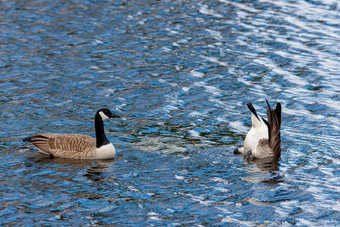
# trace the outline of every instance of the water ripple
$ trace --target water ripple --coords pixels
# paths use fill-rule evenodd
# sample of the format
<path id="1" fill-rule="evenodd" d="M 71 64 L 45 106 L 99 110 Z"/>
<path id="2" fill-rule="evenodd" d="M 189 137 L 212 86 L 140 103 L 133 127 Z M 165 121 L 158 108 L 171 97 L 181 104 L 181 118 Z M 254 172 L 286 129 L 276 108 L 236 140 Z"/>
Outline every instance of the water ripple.
<path id="1" fill-rule="evenodd" d="M 103 225 L 321 225 L 339 225 L 339 170 L 340 161 L 338 153 L 340 121 L 339 84 L 339 6 L 336 0 L 305 1 L 261 0 L 246 2 L 222 0 L 218 1 L 198 1 L 188 4 L 182 1 L 97 1 L 52 2 L 44 1 L 26 2 L 6 1 L 0 2 L 0 53 L 0 122 L 3 127 L 0 146 L 1 176 L 0 216 L 4 225 L 80 225 L 84 226 Z M 35 149 L 21 141 L 23 137 L 35 132 L 78 133 L 94 136 L 93 117 L 95 110 L 105 106 L 121 115 L 121 119 L 105 123 L 108 138 L 117 147 L 117 159 L 110 162 L 53 159 L 39 155 Z M 245 136 L 251 125 L 250 114 L 246 102 L 252 102 L 261 116 L 265 116 L 266 98 L 272 103 L 281 102 L 283 107 L 282 142 L 282 155 L 279 162 L 259 161 L 248 163 L 242 157 L 231 154 L 235 148 L 242 145 Z"/>

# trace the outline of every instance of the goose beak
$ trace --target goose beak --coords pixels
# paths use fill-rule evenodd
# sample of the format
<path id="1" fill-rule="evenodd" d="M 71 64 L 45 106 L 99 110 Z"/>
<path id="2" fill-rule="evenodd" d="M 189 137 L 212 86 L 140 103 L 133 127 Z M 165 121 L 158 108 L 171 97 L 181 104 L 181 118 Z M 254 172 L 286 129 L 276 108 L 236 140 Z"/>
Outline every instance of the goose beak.
<path id="1" fill-rule="evenodd" d="M 116 114 L 113 113 L 110 118 L 120 118 L 120 116 Z"/>

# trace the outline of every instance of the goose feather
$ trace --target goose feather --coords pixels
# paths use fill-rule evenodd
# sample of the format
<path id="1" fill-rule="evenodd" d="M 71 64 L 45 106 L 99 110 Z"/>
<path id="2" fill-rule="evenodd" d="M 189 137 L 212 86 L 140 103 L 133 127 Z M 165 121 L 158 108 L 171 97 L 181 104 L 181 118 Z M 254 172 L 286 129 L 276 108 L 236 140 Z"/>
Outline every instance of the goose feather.
<path id="1" fill-rule="evenodd" d="M 259 116 L 251 103 L 246 104 L 251 112 L 252 127 L 247 134 L 244 142 L 244 146 L 238 149 L 235 149 L 234 152 L 236 154 L 240 153 L 245 155 L 248 158 L 257 158 L 276 157 L 280 157 L 281 151 L 280 143 L 281 143 L 280 135 L 281 123 L 281 104 L 277 103 L 276 107 L 273 111 L 270 106 L 268 101 L 266 99 L 267 107 L 267 120 Z"/>
<path id="2" fill-rule="evenodd" d="M 96 139 L 90 136 L 78 134 L 65 134 L 43 133 L 37 133 L 27 137 L 22 140 L 27 141 L 32 143 L 40 152 L 54 157 L 66 158 L 79 159 L 110 159 L 115 157 L 115 148 L 107 139 L 104 133 L 103 124 L 103 120 L 114 117 L 119 117 L 118 115 L 112 114 L 109 110 L 104 108 L 97 111 L 95 118 Z"/>

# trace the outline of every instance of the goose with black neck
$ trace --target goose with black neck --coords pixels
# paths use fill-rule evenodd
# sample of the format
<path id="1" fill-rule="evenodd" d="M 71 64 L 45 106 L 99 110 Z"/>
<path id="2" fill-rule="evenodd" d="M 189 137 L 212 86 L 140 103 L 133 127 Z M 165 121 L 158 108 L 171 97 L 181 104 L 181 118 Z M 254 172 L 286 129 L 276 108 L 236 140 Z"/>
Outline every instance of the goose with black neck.
<path id="1" fill-rule="evenodd" d="M 114 158 L 116 153 L 114 145 L 110 143 L 105 134 L 104 127 L 104 121 L 105 121 L 111 118 L 118 118 L 119 116 L 113 113 L 107 108 L 102 108 L 97 111 L 95 115 L 95 125 L 96 139 L 90 136 L 78 134 L 65 134 L 43 133 L 37 133 L 27 137 L 22 140 L 27 141 L 32 143 L 41 153 L 49 155 L 52 157 L 66 158 L 81 159 L 110 159 Z"/>

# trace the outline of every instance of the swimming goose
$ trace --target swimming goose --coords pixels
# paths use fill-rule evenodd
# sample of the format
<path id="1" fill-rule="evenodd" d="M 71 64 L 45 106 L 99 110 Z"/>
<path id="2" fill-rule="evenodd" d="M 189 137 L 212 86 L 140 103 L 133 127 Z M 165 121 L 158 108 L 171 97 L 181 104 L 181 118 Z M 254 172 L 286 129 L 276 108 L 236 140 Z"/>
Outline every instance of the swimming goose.
<path id="1" fill-rule="evenodd" d="M 109 142 L 105 134 L 103 121 L 107 120 L 110 118 L 118 118 L 119 116 L 112 113 L 109 109 L 103 108 L 97 111 L 95 115 L 95 125 L 96 139 L 90 136 L 78 134 L 63 134 L 41 133 L 34 134 L 23 139 L 23 141 L 27 141 L 32 143 L 42 153 L 55 157 L 65 158 L 82 159 L 111 159 L 115 157 L 115 149 L 113 145 Z"/>
<path id="2" fill-rule="evenodd" d="M 275 109 L 271 109 L 268 101 L 266 99 L 267 107 L 267 120 L 261 117 L 257 114 L 255 109 L 251 103 L 246 104 L 251 112 L 252 126 L 247 135 L 244 142 L 244 146 L 242 148 L 233 150 L 235 155 L 240 153 L 246 156 L 247 160 L 257 158 L 276 157 L 280 157 L 281 151 L 280 145 L 281 139 L 280 141 L 281 116 L 281 104 L 278 102 Z"/>

